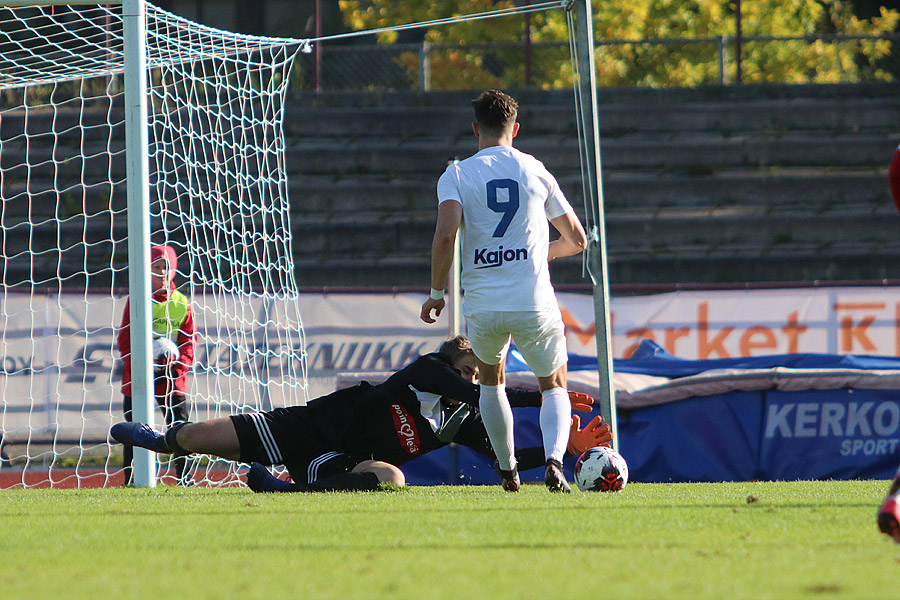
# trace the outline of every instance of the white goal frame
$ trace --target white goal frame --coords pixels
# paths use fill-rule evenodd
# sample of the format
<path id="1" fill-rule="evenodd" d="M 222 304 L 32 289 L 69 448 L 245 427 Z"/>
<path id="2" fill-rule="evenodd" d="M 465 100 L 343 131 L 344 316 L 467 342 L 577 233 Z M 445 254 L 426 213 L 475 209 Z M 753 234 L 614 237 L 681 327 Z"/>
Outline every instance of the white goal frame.
<path id="1" fill-rule="evenodd" d="M 133 419 L 153 425 L 157 409 L 154 396 L 151 354 L 150 250 L 151 232 L 150 219 L 151 215 L 148 118 L 149 114 L 146 13 L 146 0 L 113 0 L 101 2 L 84 0 L 0 0 L 1 7 L 82 6 L 103 4 L 122 5 L 124 52 L 127 218 L 129 271 L 128 279 L 131 331 Z M 597 104 L 591 0 L 561 0 L 554 2 L 544 2 L 542 9 L 561 8 L 568 13 L 570 32 L 570 48 L 575 66 L 575 107 L 577 115 L 589 245 L 585 258 L 585 265 L 593 280 L 600 394 L 598 401 L 603 417 L 616 433 L 616 415 L 612 379 L 612 362 L 608 283 Z M 156 454 L 139 448 L 134 453 L 134 484 L 139 487 L 155 487 L 157 474 Z M 272 41 L 302 47 L 352 35 L 372 34 L 372 30 L 313 39 L 280 39 Z M 497 12 L 454 17 L 453 21 L 504 16 Z M 450 20 L 405 25 L 396 29 L 441 25 Z"/>
<path id="2" fill-rule="evenodd" d="M 146 46 L 146 15 L 145 0 L 123 0 L 124 63 L 125 95 L 128 248 L 129 260 L 129 299 L 131 331 L 133 420 L 153 425 L 155 412 L 151 360 L 150 210 L 148 153 L 142 149 L 148 147 L 148 112 Z M 135 448 L 133 462 L 134 476 L 133 480 L 136 487 L 155 487 L 157 467 L 156 454 L 142 448 Z"/>

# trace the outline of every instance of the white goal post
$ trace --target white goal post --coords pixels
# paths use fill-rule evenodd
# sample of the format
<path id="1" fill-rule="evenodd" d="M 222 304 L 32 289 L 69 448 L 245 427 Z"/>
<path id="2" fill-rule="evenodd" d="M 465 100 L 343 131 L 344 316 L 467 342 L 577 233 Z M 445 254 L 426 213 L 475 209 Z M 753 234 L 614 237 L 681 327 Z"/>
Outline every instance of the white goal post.
<path id="1" fill-rule="evenodd" d="M 177 285 L 191 300 L 197 327 L 197 349 L 186 389 L 191 420 L 202 420 L 308 401 L 306 350 L 294 273 L 283 125 L 285 98 L 296 53 L 318 43 L 373 31 L 307 40 L 240 35 L 198 25 L 139 0 L 98 4 L 77 0 L 0 0 L 0 368 L 0 487 L 92 487 L 123 484 L 121 446 L 108 441 L 109 426 L 124 419 L 120 361 L 116 341 L 127 299 L 130 307 L 134 419 L 159 423 L 161 413 L 151 392 L 149 258 L 151 244 L 172 246 L 178 256 Z M 591 246 L 587 261 L 595 286 L 597 336 L 603 416 L 615 426 L 608 324 L 608 304 L 590 0 L 563 0 L 533 4 L 525 10 L 565 9 L 569 15 L 570 47 L 576 76 L 575 103 L 579 122 L 587 224 Z M 211 485 L 237 483 L 238 464 L 201 456 L 189 465 L 193 481 Z M 174 463 L 139 450 L 134 463 L 136 486 L 155 486 L 157 475 L 173 483 Z M 502 16 L 500 11 L 393 28 L 439 26 L 454 21 Z"/>

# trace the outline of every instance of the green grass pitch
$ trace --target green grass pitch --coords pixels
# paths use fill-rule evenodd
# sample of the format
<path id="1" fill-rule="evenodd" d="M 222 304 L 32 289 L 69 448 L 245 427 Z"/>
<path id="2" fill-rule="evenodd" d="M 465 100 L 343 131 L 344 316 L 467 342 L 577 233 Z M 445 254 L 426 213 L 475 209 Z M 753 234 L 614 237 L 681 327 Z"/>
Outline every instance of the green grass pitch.
<path id="1" fill-rule="evenodd" d="M 0 492 L 0 598 L 300 598 L 461 600 L 500 599 L 580 599 L 897 598 L 900 579 L 900 548 L 878 533 L 874 517 L 887 481 L 687 484 L 630 484 L 621 493 L 552 495 L 541 486 L 526 485 L 519 494 L 506 494 L 498 486 L 412 487 L 396 492 L 256 495 L 243 488 L 182 488 L 71 490 L 9 490 Z"/>

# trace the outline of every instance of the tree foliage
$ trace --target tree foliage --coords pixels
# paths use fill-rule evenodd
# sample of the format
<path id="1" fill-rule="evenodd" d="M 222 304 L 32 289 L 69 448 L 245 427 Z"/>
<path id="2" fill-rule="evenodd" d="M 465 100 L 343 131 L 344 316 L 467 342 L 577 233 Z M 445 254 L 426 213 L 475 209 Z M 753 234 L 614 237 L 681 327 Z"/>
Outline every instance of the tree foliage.
<path id="1" fill-rule="evenodd" d="M 436 89 L 458 87 L 508 87 L 523 84 L 525 67 L 524 54 L 525 19 L 521 15 L 474 21 L 429 28 L 423 39 L 433 48 L 429 51 L 432 87 Z M 346 23 L 355 30 L 360 30 L 425 21 L 512 7 L 514 2 L 506 0 L 407 0 L 398 3 L 386 0 L 340 0 Z M 531 39 L 537 56 L 533 63 L 533 82 L 543 87 L 557 87 L 571 82 L 565 16 L 559 11 L 533 13 L 530 18 Z M 418 58 L 409 53 L 400 59 L 412 69 L 417 68 Z M 394 43 L 398 36 L 393 32 L 379 35 L 379 43 Z M 548 50 L 539 46 L 543 42 L 554 42 L 554 47 Z M 466 48 L 443 48 L 448 45 Z"/>
<path id="2" fill-rule="evenodd" d="M 734 81 L 736 69 L 736 18 L 734 0 L 622 0 L 593 3 L 598 83 L 605 86 L 689 86 L 720 81 L 721 51 L 724 47 L 726 81 Z M 878 16 L 864 20 L 854 15 L 851 2 L 840 0 L 754 0 L 740 3 L 743 37 L 811 37 L 803 40 L 744 41 L 741 47 L 742 80 L 746 83 L 848 82 L 874 79 L 889 80 L 894 78 L 880 63 L 891 52 L 890 40 L 834 41 L 827 37 L 832 34 L 876 36 L 896 30 L 900 16 L 897 11 L 882 7 Z M 516 87 L 525 84 L 525 17 L 518 15 L 428 28 L 423 40 L 436 48 L 430 51 L 432 88 Z M 517 4 L 509 0 L 340 0 L 340 5 L 346 24 L 357 31 L 495 10 Z M 566 15 L 560 9 L 531 14 L 529 22 L 534 55 L 530 65 L 532 85 L 547 88 L 571 86 L 572 74 L 568 50 Z M 418 70 L 418 56 L 408 52 L 400 60 L 411 72 Z M 379 35 L 379 44 L 393 44 L 399 39 L 395 31 Z M 484 44 L 498 44 L 493 48 L 484 48 Z"/>

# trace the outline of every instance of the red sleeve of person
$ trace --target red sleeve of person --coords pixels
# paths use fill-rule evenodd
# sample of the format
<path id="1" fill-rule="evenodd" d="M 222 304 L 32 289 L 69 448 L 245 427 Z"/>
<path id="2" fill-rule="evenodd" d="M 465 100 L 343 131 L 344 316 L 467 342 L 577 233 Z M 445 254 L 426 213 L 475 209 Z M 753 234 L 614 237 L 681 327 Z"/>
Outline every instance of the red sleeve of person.
<path id="1" fill-rule="evenodd" d="M 184 394 L 187 388 L 186 376 L 194 360 L 196 337 L 196 326 L 193 307 L 189 306 L 186 316 L 179 329 L 176 342 L 179 350 L 179 359 L 172 366 L 171 388 L 168 381 L 156 381 L 154 392 L 158 395 L 174 392 Z M 125 396 L 131 396 L 130 313 L 130 307 L 127 301 L 117 337 L 117 345 L 123 361 L 122 392 Z M 155 302 L 167 302 L 175 288 L 174 274 L 177 270 L 177 256 L 174 249 L 167 245 L 151 246 L 151 264 L 161 258 L 165 258 L 173 275 L 168 287 L 154 291 L 152 297 Z"/>
<path id="2" fill-rule="evenodd" d="M 899 212 L 900 210 L 900 146 L 895 151 L 895 152 L 889 168 L 889 182 L 892 198 Z"/>

